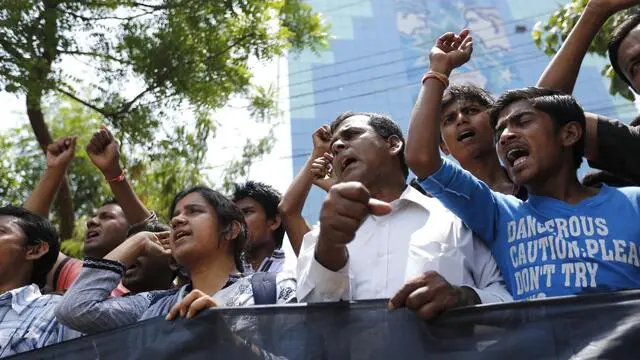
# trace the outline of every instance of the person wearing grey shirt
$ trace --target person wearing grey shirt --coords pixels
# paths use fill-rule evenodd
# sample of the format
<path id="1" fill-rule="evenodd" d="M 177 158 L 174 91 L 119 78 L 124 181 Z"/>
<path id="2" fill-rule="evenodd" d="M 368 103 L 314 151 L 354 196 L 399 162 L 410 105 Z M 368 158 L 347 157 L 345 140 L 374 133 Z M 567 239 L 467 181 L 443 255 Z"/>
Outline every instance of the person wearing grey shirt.
<path id="1" fill-rule="evenodd" d="M 61 323 L 71 328 L 88 334 L 128 325 L 144 319 L 168 314 L 167 318 L 172 320 L 178 313 L 189 318 L 201 310 L 219 305 L 228 306 L 247 306 L 255 304 L 249 276 L 232 283 L 231 279 L 238 278 L 242 264 L 240 258 L 246 239 L 246 229 L 242 212 L 229 200 L 219 193 L 206 187 L 194 187 L 177 195 L 170 209 L 172 231 L 158 233 L 142 232 L 132 236 L 103 259 L 85 259 L 82 270 L 77 280 L 63 297 L 56 309 L 56 316 Z M 119 298 L 110 298 L 109 294 L 122 278 L 126 269 L 139 255 L 146 253 L 171 253 L 178 262 L 190 272 L 192 283 L 176 289 L 146 292 Z M 286 303 L 295 298 L 295 277 L 280 273 L 276 279 L 277 303 Z"/>

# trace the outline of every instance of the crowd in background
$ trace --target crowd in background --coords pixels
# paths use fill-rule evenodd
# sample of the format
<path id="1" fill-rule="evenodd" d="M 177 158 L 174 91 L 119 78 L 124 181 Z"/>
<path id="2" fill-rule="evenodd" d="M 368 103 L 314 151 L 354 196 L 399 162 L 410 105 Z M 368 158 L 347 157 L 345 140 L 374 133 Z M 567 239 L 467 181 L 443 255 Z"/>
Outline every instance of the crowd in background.
<path id="1" fill-rule="evenodd" d="M 119 144 L 106 126 L 95 133 L 88 144 L 78 144 L 74 136 L 61 137 L 46 149 L 47 167 L 35 189 L 21 207 L 0 206 L 0 358 L 89 334 L 114 329 L 153 317 L 191 318 L 208 308 L 388 298 L 390 311 L 406 306 L 427 321 L 454 307 L 529 299 L 640 288 L 640 168 L 636 155 L 640 148 L 638 118 L 629 125 L 588 112 L 571 95 L 584 57 L 598 30 L 612 14 L 639 4 L 637 0 L 591 0 L 564 44 L 533 87 L 508 91 L 496 97 L 472 84 L 449 84 L 449 75 L 473 56 L 473 34 L 466 30 L 441 35 L 431 50 L 429 68 L 422 79 L 407 137 L 390 117 L 373 112 L 346 112 L 313 133 L 313 152 L 284 195 L 265 183 L 251 181 L 238 185 L 228 196 L 205 186 L 194 186 L 177 194 L 167 212 L 170 223 L 165 224 L 136 196 L 120 163 Z M 58 189 L 79 145 L 86 146 L 88 155 L 109 185 L 115 199 L 100 206 L 87 222 L 83 261 L 61 253 L 58 234 L 47 218 Z M 619 25 L 608 46 L 611 65 L 636 93 L 640 93 L 640 14 L 635 14 Z M 307 223 L 301 213 L 312 185 L 327 191 L 317 227 Z M 580 181 L 576 172 L 585 158 L 597 170 Z M 295 256 L 284 256 L 283 241 L 289 241 Z"/>

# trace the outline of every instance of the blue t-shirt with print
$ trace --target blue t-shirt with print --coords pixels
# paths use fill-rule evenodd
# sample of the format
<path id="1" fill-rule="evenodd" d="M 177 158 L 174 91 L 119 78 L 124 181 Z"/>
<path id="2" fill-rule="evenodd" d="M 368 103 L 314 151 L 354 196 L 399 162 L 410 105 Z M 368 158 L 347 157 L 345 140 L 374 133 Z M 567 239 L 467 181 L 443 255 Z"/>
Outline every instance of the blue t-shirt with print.
<path id="1" fill-rule="evenodd" d="M 640 288 L 640 187 L 612 188 L 604 185 L 598 194 L 574 205 L 550 198 L 531 195 L 527 201 L 492 191 L 482 182 L 453 162 L 443 158 L 443 166 L 430 177 L 420 182 L 421 186 L 463 220 L 490 248 L 505 279 L 506 284 L 514 299 L 523 299 Z"/>

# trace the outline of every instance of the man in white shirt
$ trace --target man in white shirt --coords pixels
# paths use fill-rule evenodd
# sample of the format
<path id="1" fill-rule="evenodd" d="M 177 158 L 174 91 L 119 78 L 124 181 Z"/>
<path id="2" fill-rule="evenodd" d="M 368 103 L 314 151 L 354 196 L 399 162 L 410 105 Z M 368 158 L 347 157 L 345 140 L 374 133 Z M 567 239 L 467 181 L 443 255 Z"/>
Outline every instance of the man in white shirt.
<path id="1" fill-rule="evenodd" d="M 298 263 L 298 299 L 302 302 L 322 302 L 393 297 L 389 307 L 393 309 L 404 306 L 417 311 L 421 317 L 428 319 L 449 308 L 482 303 L 512 301 L 497 267 L 488 249 L 451 213 L 436 200 L 428 198 L 406 184 L 408 170 L 404 157 L 404 138 L 398 126 L 388 117 L 372 113 L 348 113 L 341 114 L 331 125 L 333 162 L 332 170 L 339 183 L 331 188 L 321 210 L 319 227 L 305 235 Z"/>

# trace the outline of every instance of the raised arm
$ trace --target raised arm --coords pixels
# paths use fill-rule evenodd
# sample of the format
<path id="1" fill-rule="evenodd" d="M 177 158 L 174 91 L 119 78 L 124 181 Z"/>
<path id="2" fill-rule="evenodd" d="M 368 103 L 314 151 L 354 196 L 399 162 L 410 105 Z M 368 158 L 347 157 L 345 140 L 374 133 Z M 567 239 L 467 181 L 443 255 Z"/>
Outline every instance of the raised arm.
<path id="1" fill-rule="evenodd" d="M 142 254 L 156 252 L 167 254 L 169 232 L 159 233 L 140 232 L 125 241 L 102 259 L 85 259 L 83 268 L 75 282 L 65 294 L 56 309 L 56 318 L 64 325 L 78 331 L 88 334 L 112 329 L 137 322 L 150 305 L 148 294 L 142 293 L 134 295 L 115 298 L 109 297 L 111 293 L 122 279 L 126 268 L 134 262 Z"/>
<path id="2" fill-rule="evenodd" d="M 312 152 L 304 167 L 300 171 L 284 195 L 278 207 L 281 215 L 285 224 L 286 232 L 296 256 L 300 255 L 299 254 L 303 238 L 306 233 L 310 231 L 310 227 L 302 215 L 302 211 L 309 192 L 314 182 L 328 192 L 328 181 L 321 180 L 319 183 L 312 173 L 312 168 L 315 160 L 323 156 L 329 150 L 330 134 L 330 128 L 326 125 L 316 130 L 313 134 L 313 143 L 314 147 Z M 326 188 L 322 186 L 322 184 L 326 184 Z"/>
<path id="3" fill-rule="evenodd" d="M 43 217 L 48 218 L 50 209 L 60 185 L 64 179 L 68 167 L 75 154 L 76 143 L 77 137 L 68 136 L 58 139 L 47 147 L 46 155 L 47 159 L 47 167 L 36 187 L 23 205 L 24 208 Z"/>
<path id="4" fill-rule="evenodd" d="M 578 21 L 556 55 L 552 59 L 538 81 L 537 86 L 561 90 L 568 94 L 572 93 L 577 79 L 582 62 L 593 40 L 601 28 L 609 17 L 619 11 L 638 4 L 638 0 L 590 0 Z"/>
<path id="5" fill-rule="evenodd" d="M 616 120 L 611 119 L 598 115 L 585 112 L 587 124 L 587 128 L 585 142 L 585 156 L 589 161 L 589 166 L 607 171 L 621 177 L 629 179 L 636 184 L 640 184 L 640 168 L 636 155 L 640 150 L 640 128 L 626 125 Z M 615 158 L 615 162 L 610 160 Z"/>
<path id="6" fill-rule="evenodd" d="M 120 154 L 118 144 L 109 130 L 104 125 L 101 130 L 95 133 L 91 139 L 86 149 L 89 156 L 94 165 L 102 172 L 110 187 L 118 203 L 121 207 L 129 224 L 132 225 L 143 222 L 151 216 L 151 212 L 147 209 L 137 196 L 128 182 L 119 161 Z"/>
<path id="7" fill-rule="evenodd" d="M 68 136 L 58 139 L 47 147 L 46 151 L 47 163 L 47 167 L 36 187 L 27 199 L 23 205 L 24 208 L 48 219 L 51 206 L 54 200 L 60 186 L 65 177 L 67 169 L 75 155 L 77 137 Z M 55 289 L 54 276 L 60 265 L 68 257 L 60 251 L 54 265 L 47 276 L 47 290 Z"/>
<path id="8" fill-rule="evenodd" d="M 558 52 L 552 59 L 538 81 L 537 86 L 542 87 L 561 90 L 569 94 L 573 92 L 582 62 L 593 40 L 600 29 L 610 16 L 620 11 L 638 4 L 638 0 L 590 0 L 581 16 Z M 603 127 L 607 127 L 611 124 L 596 114 L 586 113 L 585 157 L 591 161 L 598 162 L 600 157 L 600 150 L 598 130 Z M 605 150 L 602 158 L 608 158 Z"/>
<path id="9" fill-rule="evenodd" d="M 468 30 L 463 30 L 460 34 L 446 33 L 439 38 L 430 53 L 430 68 L 425 78 L 415 106 L 412 112 L 406 147 L 406 162 L 419 179 L 425 179 L 437 171 L 441 166 L 442 162 L 439 151 L 440 131 L 441 103 L 445 89 L 448 85 L 448 78 L 452 70 L 462 65 L 468 61 L 472 52 L 472 40 Z"/>

